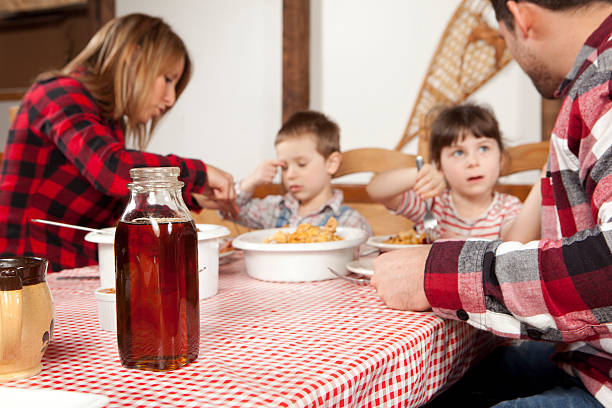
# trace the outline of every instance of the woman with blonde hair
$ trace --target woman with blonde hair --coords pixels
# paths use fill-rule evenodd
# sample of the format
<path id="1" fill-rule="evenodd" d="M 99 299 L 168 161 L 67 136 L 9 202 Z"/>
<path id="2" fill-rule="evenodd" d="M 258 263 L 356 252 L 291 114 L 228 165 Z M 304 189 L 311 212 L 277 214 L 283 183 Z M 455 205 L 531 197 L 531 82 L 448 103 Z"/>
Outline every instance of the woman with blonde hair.
<path id="1" fill-rule="evenodd" d="M 155 166 L 175 166 L 181 169 L 180 179 L 185 183 L 183 198 L 190 210 L 199 210 L 204 206 L 233 212 L 235 195 L 232 176 L 199 160 L 143 152 L 159 120 L 172 107 L 187 85 L 191 74 L 191 60 L 183 42 L 163 20 L 141 14 L 132 14 L 111 20 L 96 33 L 82 52 L 62 69 L 42 74 L 24 96 L 17 115 L 11 126 L 0 173 L 0 255 L 33 255 L 48 258 L 52 270 L 78 267 L 97 263 L 95 244 L 84 241 L 84 233 L 76 230 L 32 223 L 30 219 L 39 218 L 95 228 L 113 226 L 126 203 L 128 195 L 129 170 L 134 167 Z"/>

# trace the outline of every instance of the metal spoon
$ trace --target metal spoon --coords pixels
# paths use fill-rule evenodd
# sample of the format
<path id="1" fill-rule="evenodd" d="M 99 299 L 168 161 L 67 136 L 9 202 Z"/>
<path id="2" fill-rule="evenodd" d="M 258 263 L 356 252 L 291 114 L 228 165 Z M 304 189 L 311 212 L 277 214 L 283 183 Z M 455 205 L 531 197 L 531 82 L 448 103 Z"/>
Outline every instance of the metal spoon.
<path id="1" fill-rule="evenodd" d="M 52 225 L 61 227 L 65 227 L 74 229 L 81 230 L 98 233 L 108 235 L 113 235 L 114 237 L 114 232 L 98 229 L 63 223 L 40 219 L 32 219 L 29 221 L 39 223 Z"/>

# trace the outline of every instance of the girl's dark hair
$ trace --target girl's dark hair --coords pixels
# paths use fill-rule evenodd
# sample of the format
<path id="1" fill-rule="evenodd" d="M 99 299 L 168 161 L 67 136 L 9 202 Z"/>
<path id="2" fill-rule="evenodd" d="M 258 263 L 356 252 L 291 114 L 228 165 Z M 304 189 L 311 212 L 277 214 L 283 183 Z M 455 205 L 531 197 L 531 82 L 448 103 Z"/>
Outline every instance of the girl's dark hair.
<path id="1" fill-rule="evenodd" d="M 502 153 L 503 151 L 503 144 L 499 128 L 498 123 L 492 111 L 488 108 L 471 103 L 467 103 L 443 109 L 438 115 L 432 123 L 429 148 L 430 152 L 430 158 L 439 165 L 442 148 L 452 146 L 455 142 L 464 138 L 468 132 L 472 134 L 477 138 L 484 137 L 494 139 L 497 143 Z"/>
<path id="2" fill-rule="evenodd" d="M 576 8 L 576 9 L 588 6 L 597 3 L 612 3 L 612 0 L 514 0 L 517 2 L 529 2 L 550 10 L 563 10 Z M 503 21 L 507 28 L 514 29 L 514 20 L 512 15 L 506 5 L 507 0 L 490 0 L 496 15 L 496 19 L 499 21 Z"/>

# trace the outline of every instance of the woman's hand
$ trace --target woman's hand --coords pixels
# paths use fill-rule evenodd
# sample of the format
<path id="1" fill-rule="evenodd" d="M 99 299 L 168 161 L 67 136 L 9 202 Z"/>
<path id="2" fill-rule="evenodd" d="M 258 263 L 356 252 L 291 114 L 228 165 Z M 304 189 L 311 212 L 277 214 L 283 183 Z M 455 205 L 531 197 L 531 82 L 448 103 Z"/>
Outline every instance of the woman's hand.
<path id="1" fill-rule="evenodd" d="M 234 188 L 234 183 L 232 175 L 213 166 L 207 164 L 207 182 L 203 194 L 193 194 L 194 198 L 198 201 L 199 205 L 205 208 L 216 209 L 225 214 L 229 214 L 230 218 L 235 218 L 238 214 L 239 210 L 235 202 L 236 196 Z"/>
<path id="2" fill-rule="evenodd" d="M 413 189 L 422 199 L 428 199 L 437 196 L 447 189 L 446 182 L 443 173 L 438 170 L 433 166 L 428 163 L 423 165 L 422 169 L 417 172 L 416 179 Z"/>

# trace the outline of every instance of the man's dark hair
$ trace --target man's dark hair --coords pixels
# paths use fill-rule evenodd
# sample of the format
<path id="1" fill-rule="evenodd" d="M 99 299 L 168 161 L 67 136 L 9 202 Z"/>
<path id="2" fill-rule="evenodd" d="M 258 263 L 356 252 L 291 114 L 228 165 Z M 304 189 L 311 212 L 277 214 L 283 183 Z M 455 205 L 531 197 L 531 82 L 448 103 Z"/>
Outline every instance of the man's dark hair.
<path id="1" fill-rule="evenodd" d="M 595 3 L 612 3 L 612 0 L 515 0 L 517 3 L 522 2 L 529 2 L 550 10 L 564 10 L 585 7 Z M 494 10 L 497 20 L 504 23 L 509 29 L 514 29 L 514 20 L 512 15 L 506 5 L 507 0 L 490 0 Z"/>

